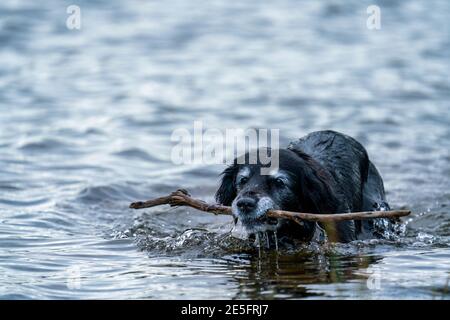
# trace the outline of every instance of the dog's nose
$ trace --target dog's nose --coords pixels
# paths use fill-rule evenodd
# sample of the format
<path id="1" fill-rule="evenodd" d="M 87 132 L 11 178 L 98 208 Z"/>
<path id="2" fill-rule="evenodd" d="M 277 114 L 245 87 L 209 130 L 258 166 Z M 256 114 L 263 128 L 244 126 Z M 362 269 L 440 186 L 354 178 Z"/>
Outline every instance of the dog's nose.
<path id="1" fill-rule="evenodd" d="M 238 200 L 236 204 L 239 209 L 244 213 L 247 213 L 255 209 L 257 204 L 257 202 L 255 199 L 246 197 L 239 200 Z"/>

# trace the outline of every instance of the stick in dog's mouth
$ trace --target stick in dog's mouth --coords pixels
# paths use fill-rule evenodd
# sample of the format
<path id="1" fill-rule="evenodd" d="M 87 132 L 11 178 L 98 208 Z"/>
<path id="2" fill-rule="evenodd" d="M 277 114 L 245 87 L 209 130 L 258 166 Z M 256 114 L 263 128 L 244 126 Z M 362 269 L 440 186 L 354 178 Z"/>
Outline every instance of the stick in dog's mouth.
<path id="1" fill-rule="evenodd" d="M 359 220 L 381 218 L 397 218 L 410 215 L 411 211 L 409 210 L 372 211 L 356 212 L 345 213 L 325 214 L 304 213 L 300 212 L 293 212 L 281 210 L 268 210 L 265 216 L 271 218 L 278 218 L 289 219 L 299 223 L 303 220 L 307 221 L 326 222 L 352 220 Z M 135 209 L 140 209 L 153 207 L 168 204 L 172 206 L 188 206 L 204 212 L 226 215 L 232 215 L 232 211 L 231 207 L 217 204 L 209 204 L 201 200 L 193 198 L 189 195 L 187 191 L 183 189 L 180 189 L 167 196 L 157 198 L 143 202 L 137 202 L 131 203 L 129 207 Z"/>

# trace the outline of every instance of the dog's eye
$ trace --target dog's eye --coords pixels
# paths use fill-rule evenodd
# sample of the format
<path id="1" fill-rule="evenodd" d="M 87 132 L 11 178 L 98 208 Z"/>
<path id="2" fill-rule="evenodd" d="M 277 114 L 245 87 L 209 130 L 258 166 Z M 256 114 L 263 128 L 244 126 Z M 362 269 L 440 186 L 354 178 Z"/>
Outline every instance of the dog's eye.
<path id="1" fill-rule="evenodd" d="M 238 185 L 242 185 L 241 186 L 248 182 L 248 178 L 246 177 L 240 177 L 242 178 L 238 179 Z"/>
<path id="2" fill-rule="evenodd" d="M 278 187 L 284 187 L 285 185 L 285 184 L 284 180 L 280 178 L 277 178 L 274 180 L 274 184 Z"/>

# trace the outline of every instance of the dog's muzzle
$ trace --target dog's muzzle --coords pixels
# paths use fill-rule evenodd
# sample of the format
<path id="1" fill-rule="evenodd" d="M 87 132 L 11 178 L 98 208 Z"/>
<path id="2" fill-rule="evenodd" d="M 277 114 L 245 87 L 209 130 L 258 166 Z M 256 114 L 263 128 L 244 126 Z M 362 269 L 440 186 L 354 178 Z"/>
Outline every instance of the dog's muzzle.
<path id="1" fill-rule="evenodd" d="M 261 197 L 261 198 L 249 196 L 239 196 L 232 202 L 232 211 L 234 216 L 240 220 L 245 229 L 250 233 L 270 231 L 273 231 L 277 229 L 278 221 L 277 219 L 267 217 L 266 212 L 275 208 L 274 202 L 268 197 Z"/>

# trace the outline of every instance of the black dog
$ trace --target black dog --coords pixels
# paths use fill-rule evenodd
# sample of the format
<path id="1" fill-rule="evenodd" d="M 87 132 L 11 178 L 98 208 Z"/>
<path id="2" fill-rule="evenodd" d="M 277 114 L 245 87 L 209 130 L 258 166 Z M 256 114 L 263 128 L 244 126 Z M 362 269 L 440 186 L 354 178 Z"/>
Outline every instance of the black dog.
<path id="1" fill-rule="evenodd" d="M 272 174 L 262 175 L 260 170 L 263 165 L 256 150 L 234 160 L 234 164 L 224 171 L 221 185 L 216 194 L 216 202 L 226 205 L 231 205 L 234 217 L 240 220 L 250 234 L 269 231 L 276 231 L 278 235 L 309 241 L 325 228 L 329 240 L 347 242 L 358 239 L 376 237 L 377 233 L 373 220 L 347 221 L 322 225 L 305 221 L 302 225 L 286 219 L 267 218 L 266 212 L 271 209 L 316 213 L 335 213 L 382 210 L 390 210 L 385 198 L 383 182 L 376 168 L 369 159 L 365 148 L 353 138 L 334 131 L 319 131 L 310 134 L 289 145 L 287 149 L 278 150 L 278 170 Z M 254 156 L 257 162 L 248 162 Z"/>

